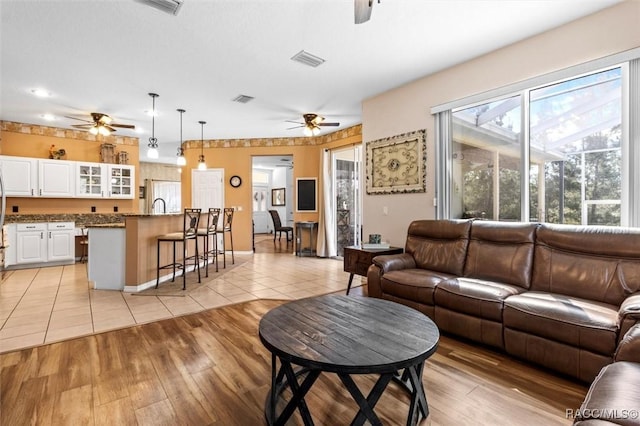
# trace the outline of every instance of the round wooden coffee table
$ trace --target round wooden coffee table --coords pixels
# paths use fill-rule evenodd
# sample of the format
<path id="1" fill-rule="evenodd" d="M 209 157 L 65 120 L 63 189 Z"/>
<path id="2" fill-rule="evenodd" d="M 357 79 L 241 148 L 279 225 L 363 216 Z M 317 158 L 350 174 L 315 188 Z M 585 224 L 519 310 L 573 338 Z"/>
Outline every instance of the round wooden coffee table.
<path id="1" fill-rule="evenodd" d="M 394 302 L 375 298 L 338 295 L 328 295 L 289 302 L 274 309 L 263 316 L 259 325 L 259 335 L 263 344 L 272 354 L 272 384 L 265 406 L 265 415 L 269 425 L 284 425 L 297 408 L 305 424 L 312 425 L 313 421 L 304 397 L 322 372 L 336 373 L 360 408 L 351 424 L 360 425 L 367 420 L 374 425 L 382 424 L 373 409 L 389 383 L 393 380 L 402 386 L 412 397 L 406 425 L 415 425 L 420 416 L 428 417 L 428 407 L 422 381 L 422 374 L 425 360 L 436 351 L 439 338 L 438 328 L 427 316 L 416 310 Z M 364 396 L 352 378 L 353 374 L 376 374 L 380 376 L 368 395 Z M 280 414 L 276 413 L 276 403 L 282 391 L 289 386 L 292 396 Z M 293 364 L 299 367 L 294 371 Z"/>

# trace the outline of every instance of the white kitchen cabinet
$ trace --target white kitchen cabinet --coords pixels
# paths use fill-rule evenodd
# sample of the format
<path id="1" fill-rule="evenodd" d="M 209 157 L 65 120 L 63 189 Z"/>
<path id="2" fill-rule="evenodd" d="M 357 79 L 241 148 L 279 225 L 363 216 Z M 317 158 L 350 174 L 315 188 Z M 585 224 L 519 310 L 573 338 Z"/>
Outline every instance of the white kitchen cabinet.
<path id="1" fill-rule="evenodd" d="M 6 258 L 5 266 L 18 265 L 45 266 L 49 263 L 56 264 L 70 264 L 75 262 L 75 222 L 43 222 L 41 223 L 21 223 L 13 225 L 9 235 L 10 241 Z"/>
<path id="2" fill-rule="evenodd" d="M 134 199 L 135 175 L 135 167 L 127 165 L 116 165 L 101 163 L 77 163 L 77 175 L 76 196 L 86 198 L 117 198 Z"/>
<path id="3" fill-rule="evenodd" d="M 39 186 L 38 195 L 42 197 L 55 197 L 72 198 L 75 194 L 75 174 L 76 162 L 61 160 L 39 160 Z"/>
<path id="4" fill-rule="evenodd" d="M 38 160 L 32 158 L 8 156 L 0 156 L 0 163 L 6 196 L 13 197 L 28 197 L 37 196 L 38 186 Z"/>
<path id="5" fill-rule="evenodd" d="M 86 198 L 101 198 L 107 195 L 108 188 L 105 182 L 106 176 L 106 164 L 98 163 L 77 163 L 77 179 L 76 196 Z"/>
<path id="6" fill-rule="evenodd" d="M 42 263 L 47 261 L 47 241 L 46 237 L 47 227 L 47 223 L 30 223 L 28 224 L 18 224 L 16 230 L 16 264 L 35 263 Z"/>
<path id="7" fill-rule="evenodd" d="M 75 259 L 75 222 L 53 222 L 47 224 L 47 262 L 52 262 L 70 260 Z"/>
<path id="8" fill-rule="evenodd" d="M 134 198 L 135 176 L 135 169 L 133 166 L 125 165 L 108 165 L 108 181 L 109 187 L 108 196 L 111 198 L 119 198 L 132 199 Z"/>

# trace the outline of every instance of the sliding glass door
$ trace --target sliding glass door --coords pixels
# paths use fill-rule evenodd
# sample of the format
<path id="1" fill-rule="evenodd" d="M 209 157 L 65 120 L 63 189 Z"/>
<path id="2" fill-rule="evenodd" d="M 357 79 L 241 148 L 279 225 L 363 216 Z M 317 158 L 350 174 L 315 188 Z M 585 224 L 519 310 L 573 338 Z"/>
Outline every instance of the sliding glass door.
<path id="1" fill-rule="evenodd" d="M 337 247 L 337 255 L 342 257 L 344 248 L 361 242 L 362 205 L 361 161 L 363 148 L 359 145 L 352 147 L 332 151 L 332 174 L 333 178 L 332 187 L 333 191 L 332 204 L 332 210 L 335 216 L 335 239 Z"/>

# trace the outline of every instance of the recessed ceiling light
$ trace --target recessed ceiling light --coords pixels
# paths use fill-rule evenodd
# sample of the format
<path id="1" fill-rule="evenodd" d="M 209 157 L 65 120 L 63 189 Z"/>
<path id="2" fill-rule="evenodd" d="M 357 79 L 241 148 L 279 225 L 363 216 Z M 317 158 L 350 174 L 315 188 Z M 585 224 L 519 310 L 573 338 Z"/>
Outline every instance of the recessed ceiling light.
<path id="1" fill-rule="evenodd" d="M 51 93 L 48 91 L 44 89 L 41 88 L 31 89 L 31 93 L 39 97 L 47 97 L 51 96 Z"/>
<path id="2" fill-rule="evenodd" d="M 157 110 L 155 111 L 149 110 L 145 110 L 144 113 L 149 116 L 158 116 L 158 112 Z"/>
<path id="3" fill-rule="evenodd" d="M 136 126 L 135 131 L 134 129 L 135 133 L 141 134 L 145 133 L 145 131 L 142 127 Z"/>
<path id="4" fill-rule="evenodd" d="M 46 113 L 39 116 L 45 120 L 49 121 L 53 121 L 57 119 L 56 118 L 53 114 L 50 114 Z"/>

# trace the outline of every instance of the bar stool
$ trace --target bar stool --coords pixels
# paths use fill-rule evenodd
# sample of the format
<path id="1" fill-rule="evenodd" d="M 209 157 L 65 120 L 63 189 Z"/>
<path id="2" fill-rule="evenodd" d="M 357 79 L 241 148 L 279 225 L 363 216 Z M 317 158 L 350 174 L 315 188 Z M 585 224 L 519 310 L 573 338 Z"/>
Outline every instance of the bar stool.
<path id="1" fill-rule="evenodd" d="M 81 249 L 81 256 L 79 261 L 80 263 L 84 263 L 85 259 L 88 258 L 88 230 L 85 226 L 81 227 L 81 235 L 79 241 L 79 242 Z"/>
<path id="2" fill-rule="evenodd" d="M 183 231 L 161 235 L 157 237 L 157 280 L 155 288 L 158 288 L 161 269 L 173 269 L 172 283 L 175 279 L 176 269 L 182 269 L 183 273 L 183 290 L 186 290 L 186 268 L 188 260 L 192 259 L 198 271 L 198 282 L 201 282 L 198 246 L 198 227 L 201 213 L 201 209 L 184 208 Z M 172 243 L 173 251 L 173 262 L 169 264 L 160 266 L 160 250 L 162 242 L 168 242 Z M 183 257 L 182 262 L 176 262 L 176 244 L 182 243 L 183 253 Z M 195 240 L 195 255 L 190 257 L 188 255 L 187 245 L 190 240 Z"/>
<path id="3" fill-rule="evenodd" d="M 218 272 L 218 266 L 217 231 L 221 208 L 209 208 L 207 218 L 207 223 L 206 228 L 200 228 L 197 233 L 198 237 L 203 237 L 204 241 L 203 248 L 203 257 L 205 264 L 206 277 L 208 277 L 209 258 L 213 256 L 216 268 L 216 272 Z M 209 249 L 209 242 L 212 236 L 213 243 L 213 249 Z"/>
<path id="4" fill-rule="evenodd" d="M 232 232 L 232 223 L 234 211 L 234 208 L 224 208 L 223 230 L 223 237 L 222 241 L 223 245 L 223 265 L 226 269 L 226 244 L 224 236 L 228 232 L 230 239 L 231 250 L 232 256 L 232 264 L 235 264 L 234 258 L 234 254 Z"/>

